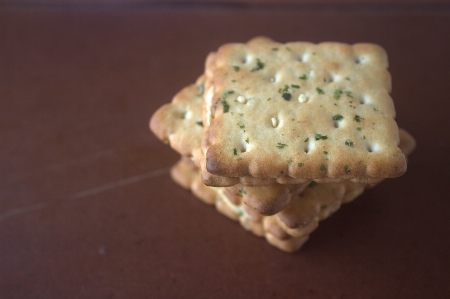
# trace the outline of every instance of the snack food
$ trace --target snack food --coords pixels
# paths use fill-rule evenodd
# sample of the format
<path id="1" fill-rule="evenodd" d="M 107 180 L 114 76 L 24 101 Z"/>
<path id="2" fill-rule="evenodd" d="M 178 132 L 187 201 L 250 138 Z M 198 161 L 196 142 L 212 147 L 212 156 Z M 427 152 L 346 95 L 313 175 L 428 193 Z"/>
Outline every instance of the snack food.
<path id="1" fill-rule="evenodd" d="M 209 54 L 206 60 L 205 72 L 196 82 L 177 93 L 171 102 L 158 109 L 151 118 L 150 128 L 158 138 L 167 143 L 183 157 L 171 170 L 172 179 L 207 204 L 214 204 L 217 210 L 231 219 L 239 221 L 244 228 L 259 236 L 264 236 L 269 243 L 287 252 L 293 252 L 302 246 L 319 222 L 335 212 L 341 204 L 349 202 L 385 178 L 401 175 L 406 169 L 406 156 L 415 148 L 415 141 L 407 132 L 397 127 L 394 108 L 390 95 L 390 76 L 387 70 L 387 56 L 379 46 L 368 44 L 347 45 L 339 43 L 298 43 L 279 44 L 267 38 L 258 37 L 245 44 L 228 44 Z"/>
<path id="2" fill-rule="evenodd" d="M 398 146 L 399 140 L 394 107 L 389 94 L 391 87 L 389 74 L 387 70 L 387 56 L 381 47 L 370 44 L 349 45 L 338 43 L 327 43 L 315 44 L 298 42 L 282 44 L 264 38 L 251 41 L 246 44 L 227 44 L 208 57 L 205 70 L 206 81 L 205 86 L 204 121 L 202 175 L 206 184 L 212 184 L 205 171 L 232 181 L 218 183 L 224 185 L 236 183 L 237 178 L 256 178 L 265 183 L 276 181 L 280 183 L 295 183 L 311 179 L 323 182 L 337 182 L 351 179 L 357 182 L 376 182 L 384 178 L 399 176 L 406 171 L 406 160 Z"/>

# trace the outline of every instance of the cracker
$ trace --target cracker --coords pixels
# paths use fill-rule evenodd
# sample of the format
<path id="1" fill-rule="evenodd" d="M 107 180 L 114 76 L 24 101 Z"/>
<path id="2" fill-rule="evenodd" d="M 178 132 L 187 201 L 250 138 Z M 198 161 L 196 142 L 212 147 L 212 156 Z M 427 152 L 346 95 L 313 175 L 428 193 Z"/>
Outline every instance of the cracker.
<path id="1" fill-rule="evenodd" d="M 199 176 L 197 168 L 191 163 L 189 159 L 184 158 L 178 161 L 171 169 L 170 173 L 173 180 L 179 185 L 185 189 L 191 190 L 192 193 L 198 198 L 204 202 L 211 205 L 215 204 L 217 195 L 216 191 L 213 188 L 205 186 L 202 182 Z"/>
<path id="2" fill-rule="evenodd" d="M 171 174 L 175 181 L 187 189 L 192 188 L 192 193 L 205 202 L 214 205 L 218 211 L 231 219 L 239 221 L 243 227 L 258 236 L 264 237 L 272 245 L 286 252 L 293 252 L 299 249 L 309 238 L 309 234 L 317 228 L 319 221 L 324 220 L 338 210 L 341 204 L 350 202 L 363 193 L 366 188 L 373 187 L 373 184 L 361 184 L 348 181 L 341 183 L 319 184 L 313 183 L 290 201 L 287 207 L 275 215 L 265 217 L 241 201 L 227 197 L 227 188 L 221 188 L 207 187 L 201 183 L 198 169 L 191 160 L 184 157 L 172 169 Z M 400 147 L 408 155 L 412 152 L 415 146 L 415 139 L 404 130 L 400 129 Z"/>
<path id="3" fill-rule="evenodd" d="M 393 102 L 389 94 L 391 89 L 390 76 L 387 70 L 387 55 L 381 47 L 371 44 L 355 44 L 327 43 L 315 44 L 300 42 L 281 44 L 265 39 L 255 40 L 247 44 L 228 44 L 220 47 L 216 54 L 212 55 L 206 65 L 206 86 L 210 87 L 205 95 L 204 112 L 205 128 L 203 142 L 205 157 L 204 164 L 208 172 L 219 177 L 276 179 L 283 178 L 289 183 L 289 178 L 302 178 L 318 180 L 324 182 L 333 182 L 351 179 L 358 181 L 378 182 L 382 178 L 399 176 L 406 171 L 406 159 L 399 147 L 399 138 Z"/>
<path id="4" fill-rule="evenodd" d="M 192 157 L 194 161 L 199 161 L 201 157 L 201 143 L 203 126 L 202 117 L 202 108 L 204 84 L 205 79 L 204 76 L 200 76 L 195 83 L 184 88 L 175 95 L 170 103 L 164 105 L 157 110 L 150 119 L 150 129 L 159 139 L 166 143 L 169 143 L 173 149 L 183 156 Z"/>
<path id="5" fill-rule="evenodd" d="M 234 204 L 240 204 L 242 202 L 248 206 L 252 207 L 255 210 L 262 215 L 273 215 L 284 209 L 289 203 L 293 197 L 301 193 L 306 187 L 308 183 L 293 185 L 283 185 L 275 183 L 273 184 L 264 186 L 252 187 L 246 186 L 241 184 L 237 184 L 231 187 L 224 188 L 224 191 L 228 199 Z"/>

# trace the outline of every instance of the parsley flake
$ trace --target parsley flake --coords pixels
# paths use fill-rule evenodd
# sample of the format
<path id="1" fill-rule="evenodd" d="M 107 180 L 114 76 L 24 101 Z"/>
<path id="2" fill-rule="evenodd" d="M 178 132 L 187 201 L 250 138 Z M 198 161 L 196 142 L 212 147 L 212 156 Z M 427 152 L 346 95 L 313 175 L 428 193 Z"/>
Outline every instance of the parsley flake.
<path id="1" fill-rule="evenodd" d="M 343 91 L 337 88 L 338 89 L 335 89 L 333 97 L 338 100 L 342 94 L 343 92 Z"/>
<path id="2" fill-rule="evenodd" d="M 365 118 L 360 117 L 359 115 L 355 115 L 354 120 L 357 122 L 359 122 Z"/>
<path id="3" fill-rule="evenodd" d="M 240 189 L 237 191 L 241 194 L 247 194 L 246 190 L 244 189 Z"/>
<path id="4" fill-rule="evenodd" d="M 233 66 L 233 68 L 237 73 L 240 69 L 240 67 L 238 66 Z"/>
<path id="5" fill-rule="evenodd" d="M 305 164 L 303 163 L 298 163 L 297 166 L 299 167 L 301 167 Z"/>
<path id="6" fill-rule="evenodd" d="M 223 107 L 223 113 L 225 113 L 229 112 L 229 105 L 226 100 L 222 100 L 221 103 Z"/>
<path id="7" fill-rule="evenodd" d="M 350 78 L 348 77 L 344 78 L 349 81 L 350 81 Z"/>
<path id="8" fill-rule="evenodd" d="M 263 69 L 265 65 L 258 57 L 257 59 L 257 65 L 251 69 L 251 72 L 253 72 Z"/>
<path id="9" fill-rule="evenodd" d="M 274 51 L 278 51 L 278 48 L 276 47 L 271 49 Z"/>
<path id="10" fill-rule="evenodd" d="M 197 86 L 197 95 L 199 96 L 203 95 L 204 91 L 204 81 L 202 84 Z"/>
<path id="11" fill-rule="evenodd" d="M 268 98 L 267 101 L 270 101 L 271 99 L 272 98 Z"/>
<path id="12" fill-rule="evenodd" d="M 345 142 L 345 145 L 350 146 L 348 147 L 353 147 L 354 143 L 349 139 L 348 138 Z"/>
<path id="13" fill-rule="evenodd" d="M 222 99 L 226 99 L 227 95 L 228 97 L 229 92 L 227 90 L 223 90 L 221 93 L 221 95 Z"/>
<path id="14" fill-rule="evenodd" d="M 237 155 L 237 149 L 235 147 L 233 150 L 234 155 Z"/>
<path id="15" fill-rule="evenodd" d="M 324 92 L 321 88 L 317 87 L 316 88 L 316 92 L 317 90 L 318 94 L 324 94 Z"/>
<path id="16" fill-rule="evenodd" d="M 290 51 L 292 50 L 288 47 L 286 47 L 286 50 Z"/>
<path id="17" fill-rule="evenodd" d="M 277 143 L 276 147 L 280 149 L 285 148 L 283 147 L 287 146 L 287 144 L 279 143 Z"/>
<path id="18" fill-rule="evenodd" d="M 306 74 L 303 74 L 303 75 L 298 78 L 302 80 L 307 80 L 308 78 Z"/>
<path id="19" fill-rule="evenodd" d="M 300 86 L 295 84 L 291 84 L 291 87 L 296 88 L 300 88 Z"/>
<path id="20" fill-rule="evenodd" d="M 203 125 L 202 121 L 197 121 L 196 124 L 202 127 L 203 127 Z"/>
<path id="21" fill-rule="evenodd" d="M 346 91 L 344 92 L 347 96 L 348 97 L 353 98 L 351 91 Z"/>
<path id="22" fill-rule="evenodd" d="M 324 165 L 325 164 L 321 164 L 320 169 L 321 171 L 325 171 L 326 169 Z"/>
<path id="23" fill-rule="evenodd" d="M 334 120 L 338 120 L 339 121 L 343 119 L 343 116 L 339 114 L 337 114 L 333 116 L 332 119 Z"/>
<path id="24" fill-rule="evenodd" d="M 247 143 L 249 143 L 249 138 L 248 138 L 244 141 Z"/>
<path id="25" fill-rule="evenodd" d="M 310 141 L 309 140 L 309 138 L 307 138 L 303 141 L 306 142 Z"/>
<path id="26" fill-rule="evenodd" d="M 230 81 L 234 83 L 237 81 L 233 79 Z"/>
<path id="27" fill-rule="evenodd" d="M 347 174 L 352 170 L 347 166 L 349 165 L 345 165 L 344 168 L 345 173 Z"/>
<path id="28" fill-rule="evenodd" d="M 315 140 L 322 140 L 320 139 L 324 140 L 328 138 L 327 137 L 326 135 L 316 134 L 315 135 Z"/>
<path id="29" fill-rule="evenodd" d="M 291 97 L 291 94 L 286 92 L 285 91 L 282 95 L 283 99 L 287 101 L 290 101 Z"/>
<path id="30" fill-rule="evenodd" d="M 361 127 L 357 127 L 357 130 L 360 131 L 361 131 Z"/>

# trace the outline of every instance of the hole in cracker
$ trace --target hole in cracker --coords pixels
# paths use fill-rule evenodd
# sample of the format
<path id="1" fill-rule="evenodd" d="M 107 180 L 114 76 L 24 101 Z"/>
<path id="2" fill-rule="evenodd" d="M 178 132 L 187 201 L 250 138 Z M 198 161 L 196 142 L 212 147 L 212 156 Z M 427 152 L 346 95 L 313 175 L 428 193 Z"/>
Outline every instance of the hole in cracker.
<path id="1" fill-rule="evenodd" d="M 305 62 L 307 58 L 307 55 L 305 54 L 298 54 L 297 58 L 295 59 L 300 62 Z"/>
<path id="2" fill-rule="evenodd" d="M 240 58 L 240 62 L 244 64 L 246 64 L 249 60 L 249 55 L 245 55 L 247 56 L 243 56 Z"/>
<path id="3" fill-rule="evenodd" d="M 334 79 L 332 74 L 328 73 L 324 76 L 323 82 L 324 81 L 325 83 L 329 83 L 334 82 Z"/>
<path id="4" fill-rule="evenodd" d="M 239 149 L 240 153 L 245 153 L 248 149 L 248 144 L 244 143 L 241 144 Z"/>
<path id="5" fill-rule="evenodd" d="M 270 77 L 269 81 L 272 82 L 277 82 L 279 79 L 279 74 L 275 74 L 271 77 Z"/>
<path id="6" fill-rule="evenodd" d="M 366 58 L 363 56 L 359 56 L 355 58 L 355 63 L 357 64 L 361 64 L 365 62 Z"/>
<path id="7" fill-rule="evenodd" d="M 361 104 L 365 104 L 369 102 L 369 100 L 367 96 L 361 95 L 363 96 L 359 96 L 358 99 L 359 103 Z"/>
<path id="8" fill-rule="evenodd" d="M 378 145 L 376 144 L 368 144 L 367 147 L 368 152 L 374 152 L 378 150 Z"/>
<path id="9" fill-rule="evenodd" d="M 312 149 L 313 147 L 311 143 L 307 142 L 308 143 L 305 143 L 304 147 L 304 151 L 305 153 L 309 153 Z"/>
<path id="10" fill-rule="evenodd" d="M 181 118 L 184 119 L 189 119 L 191 115 L 190 111 L 182 111 L 181 114 Z"/>

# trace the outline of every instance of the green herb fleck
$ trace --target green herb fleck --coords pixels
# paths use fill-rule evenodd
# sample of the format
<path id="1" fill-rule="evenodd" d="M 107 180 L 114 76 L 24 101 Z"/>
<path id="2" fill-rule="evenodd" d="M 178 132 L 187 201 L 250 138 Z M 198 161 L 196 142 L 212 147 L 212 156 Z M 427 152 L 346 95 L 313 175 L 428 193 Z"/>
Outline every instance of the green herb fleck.
<path id="1" fill-rule="evenodd" d="M 278 51 L 278 48 L 276 47 L 271 49 L 274 51 Z"/>
<path id="2" fill-rule="evenodd" d="M 249 143 L 249 138 L 248 138 L 244 141 L 247 143 Z"/>
<path id="3" fill-rule="evenodd" d="M 287 146 L 287 144 L 279 143 L 277 143 L 276 147 L 280 149 L 285 148 L 283 147 Z"/>
<path id="4" fill-rule="evenodd" d="M 344 168 L 345 173 L 347 174 L 352 170 L 347 166 L 349 165 L 345 165 Z"/>
<path id="5" fill-rule="evenodd" d="M 354 143 L 349 139 L 348 138 L 345 142 L 345 145 L 350 146 L 348 147 L 353 147 Z"/>
<path id="6" fill-rule="evenodd" d="M 321 164 L 320 169 L 321 171 L 325 171 L 326 169 L 324 165 L 325 164 Z"/>
<path id="7" fill-rule="evenodd" d="M 301 167 L 305 164 L 303 163 L 298 163 L 297 166 L 299 167 Z"/>
<path id="8" fill-rule="evenodd" d="M 240 67 L 238 66 L 233 66 L 233 68 L 237 73 L 240 69 Z"/>
<path id="9" fill-rule="evenodd" d="M 306 142 L 310 141 L 309 140 L 309 138 L 307 138 L 303 141 Z"/>
<path id="10" fill-rule="evenodd" d="M 233 80 L 230 81 L 234 83 L 237 81 L 233 79 Z"/>
<path id="11" fill-rule="evenodd" d="M 350 81 L 350 78 L 348 77 L 344 78 L 349 81 Z"/>
<path id="12" fill-rule="evenodd" d="M 272 98 L 268 98 L 267 101 L 270 101 L 271 99 Z"/>
<path id="13" fill-rule="evenodd" d="M 302 80 L 307 80 L 308 78 L 309 77 L 305 74 L 304 74 L 298 78 Z"/>
<path id="14" fill-rule="evenodd" d="M 204 91 L 204 81 L 203 83 L 197 86 L 197 93 L 199 96 L 203 95 Z"/>
<path id="15" fill-rule="evenodd" d="M 223 113 L 225 113 L 229 112 L 229 105 L 226 100 L 222 100 L 221 103 L 223 107 Z"/>
<path id="16" fill-rule="evenodd" d="M 318 94 L 324 94 L 324 92 L 321 88 L 317 87 L 316 88 L 316 92 L 317 90 Z"/>
<path id="17" fill-rule="evenodd" d="M 240 128 L 243 129 L 245 128 L 245 125 L 239 125 Z"/>
<path id="18" fill-rule="evenodd" d="M 288 47 L 286 47 L 286 50 L 290 51 L 292 50 Z"/>
<path id="19" fill-rule="evenodd" d="M 324 140 L 328 138 L 327 137 L 326 135 L 316 134 L 315 135 L 315 140 L 322 140 L 320 139 Z"/>
<path id="20" fill-rule="evenodd" d="M 361 127 L 357 127 L 357 130 L 360 131 L 361 131 Z"/>
<path id="21" fill-rule="evenodd" d="M 237 155 L 237 149 L 235 147 L 233 150 L 234 155 Z"/>
<path id="22" fill-rule="evenodd" d="M 265 65 L 258 57 L 257 59 L 257 65 L 251 69 L 251 72 L 253 72 L 263 69 Z"/>
<path id="23" fill-rule="evenodd" d="M 307 186 L 310 187 L 316 187 L 314 186 L 318 185 L 318 183 L 314 181 L 313 181 Z"/>
<path id="24" fill-rule="evenodd" d="M 357 122 L 359 122 L 365 118 L 360 117 L 359 115 L 355 115 L 354 120 Z"/>
<path id="25" fill-rule="evenodd" d="M 338 89 L 335 89 L 333 97 L 336 99 L 339 99 L 343 92 L 341 91 L 343 90 L 341 90 L 337 88 Z"/>
<path id="26" fill-rule="evenodd" d="M 293 162 L 292 161 L 294 160 L 291 159 L 287 160 L 288 165 L 289 164 Z"/>
<path id="27" fill-rule="evenodd" d="M 196 124 L 202 127 L 203 127 L 203 125 L 202 121 L 197 121 Z"/>
<path id="28" fill-rule="evenodd" d="M 222 99 L 226 99 L 227 95 L 228 97 L 229 91 L 225 90 L 224 90 L 221 92 L 221 95 Z"/>
<path id="29" fill-rule="evenodd" d="M 332 119 L 334 120 L 338 120 L 339 121 L 343 119 L 343 116 L 339 114 L 337 114 L 333 116 Z"/>
<path id="30" fill-rule="evenodd" d="M 347 96 L 348 97 L 353 98 L 352 93 L 350 91 L 346 91 L 344 92 Z"/>
<path id="31" fill-rule="evenodd" d="M 284 100 L 289 101 L 291 98 L 291 94 L 286 92 L 285 91 L 282 95 L 283 99 L 286 99 Z"/>
<path id="32" fill-rule="evenodd" d="M 246 190 L 244 189 L 240 189 L 237 191 L 241 194 L 247 194 Z"/>
<path id="33" fill-rule="evenodd" d="M 291 87 L 296 88 L 300 88 L 300 86 L 295 84 L 291 84 Z"/>
<path id="34" fill-rule="evenodd" d="M 329 153 L 326 151 L 322 152 L 327 155 Z"/>

